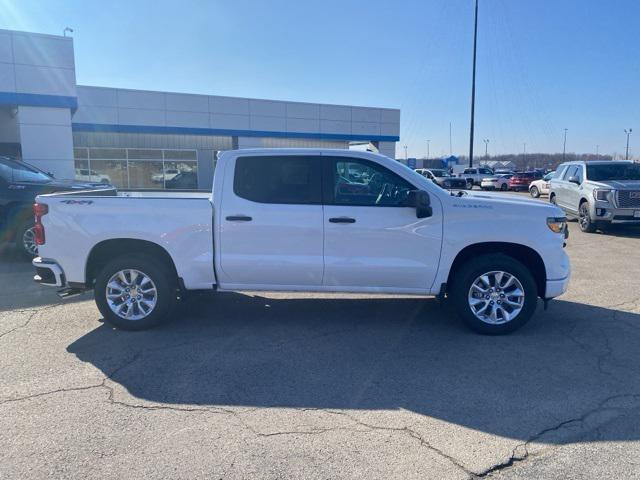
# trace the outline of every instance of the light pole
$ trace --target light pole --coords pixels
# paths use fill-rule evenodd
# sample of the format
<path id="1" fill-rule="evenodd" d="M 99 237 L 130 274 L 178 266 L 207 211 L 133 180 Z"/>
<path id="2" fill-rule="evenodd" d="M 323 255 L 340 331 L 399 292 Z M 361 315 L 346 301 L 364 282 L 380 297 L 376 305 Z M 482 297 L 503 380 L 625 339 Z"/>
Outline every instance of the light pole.
<path id="1" fill-rule="evenodd" d="M 596 161 L 599 157 L 599 145 L 596 145 Z"/>
<path id="2" fill-rule="evenodd" d="M 625 159 L 628 160 L 629 158 L 629 138 L 632 132 L 632 130 L 630 127 L 627 131 L 626 128 L 624 131 L 627 137 L 626 142 L 626 154 Z"/>
<path id="3" fill-rule="evenodd" d="M 526 143 L 523 143 L 523 162 L 528 169 L 528 166 L 526 160 Z"/>
<path id="4" fill-rule="evenodd" d="M 405 159 L 406 161 L 408 160 L 407 147 L 408 149 L 407 145 L 404 145 L 405 155 Z"/>
<path id="5" fill-rule="evenodd" d="M 472 85 L 471 106 L 470 135 L 469 160 L 469 167 L 473 167 L 473 157 L 474 135 L 474 126 L 475 104 L 476 69 L 476 57 L 477 37 L 478 15 L 478 0 L 475 0 L 475 7 L 474 30 L 473 55 Z"/>
<path id="6" fill-rule="evenodd" d="M 427 160 L 429 160 L 430 156 L 430 141 L 431 140 L 427 139 Z"/>
<path id="7" fill-rule="evenodd" d="M 73 29 L 69 27 L 65 27 L 63 31 L 63 36 L 65 37 L 67 36 L 67 32 L 69 33 L 73 33 Z"/>
<path id="8" fill-rule="evenodd" d="M 564 134 L 563 151 L 563 158 L 562 156 L 563 162 L 565 161 L 566 151 L 566 146 L 567 130 L 569 129 L 565 128 L 564 130 Z"/>
<path id="9" fill-rule="evenodd" d="M 485 162 L 488 158 L 488 149 L 489 139 L 483 139 L 483 140 L 485 144 Z"/>

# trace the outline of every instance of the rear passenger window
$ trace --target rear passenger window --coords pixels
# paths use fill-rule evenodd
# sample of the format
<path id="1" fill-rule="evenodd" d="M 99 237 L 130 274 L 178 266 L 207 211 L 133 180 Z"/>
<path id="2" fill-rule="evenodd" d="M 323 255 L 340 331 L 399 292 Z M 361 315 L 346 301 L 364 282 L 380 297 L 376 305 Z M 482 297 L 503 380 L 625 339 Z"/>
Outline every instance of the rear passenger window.
<path id="1" fill-rule="evenodd" d="M 263 203 L 296 204 L 321 204 L 321 157 L 301 156 L 260 156 L 258 157 L 240 157 L 236 159 L 234 178 L 234 193 L 239 197 L 256 202 Z"/>

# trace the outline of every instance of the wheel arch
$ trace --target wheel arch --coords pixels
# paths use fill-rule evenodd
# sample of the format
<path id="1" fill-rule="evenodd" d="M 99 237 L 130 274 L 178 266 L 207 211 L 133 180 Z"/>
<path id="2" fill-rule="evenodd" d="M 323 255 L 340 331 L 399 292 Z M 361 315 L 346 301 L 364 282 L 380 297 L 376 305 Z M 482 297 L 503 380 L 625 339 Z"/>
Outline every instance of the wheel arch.
<path id="1" fill-rule="evenodd" d="M 124 238 L 104 240 L 98 243 L 92 248 L 87 259 L 85 270 L 85 283 L 87 287 L 92 287 L 101 268 L 109 261 L 123 254 L 140 254 L 153 257 L 170 269 L 177 277 L 177 270 L 174 262 L 171 256 L 165 248 L 153 242 L 145 240 Z"/>
<path id="2" fill-rule="evenodd" d="M 546 287 L 546 268 L 543 260 L 539 253 L 532 248 L 524 245 L 506 242 L 483 242 L 465 246 L 456 256 L 449 271 L 447 281 L 447 285 L 451 285 L 457 270 L 471 259 L 481 255 L 500 253 L 511 257 L 519 261 L 530 270 L 534 278 L 538 292 L 538 296 L 544 298 Z"/>

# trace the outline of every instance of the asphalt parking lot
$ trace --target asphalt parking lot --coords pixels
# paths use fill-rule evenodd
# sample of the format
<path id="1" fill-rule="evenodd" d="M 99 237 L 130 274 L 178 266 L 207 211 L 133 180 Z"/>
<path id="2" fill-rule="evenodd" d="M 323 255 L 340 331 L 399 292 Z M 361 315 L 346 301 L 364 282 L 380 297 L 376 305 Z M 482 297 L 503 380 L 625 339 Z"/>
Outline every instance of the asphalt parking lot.
<path id="1" fill-rule="evenodd" d="M 0 478 L 363 478 L 586 478 L 640 478 L 640 231 L 619 229 L 606 234 L 583 234 L 572 221 L 568 249 L 574 271 L 569 292 L 543 310 L 541 303 L 531 323 L 508 337 L 483 337 L 472 333 L 435 300 L 412 297 L 280 294 L 225 294 L 197 296 L 180 307 L 171 323 L 149 332 L 121 332 L 106 326 L 89 295 L 61 303 L 52 291 L 31 283 L 31 264 L 5 254 L 0 260 Z"/>

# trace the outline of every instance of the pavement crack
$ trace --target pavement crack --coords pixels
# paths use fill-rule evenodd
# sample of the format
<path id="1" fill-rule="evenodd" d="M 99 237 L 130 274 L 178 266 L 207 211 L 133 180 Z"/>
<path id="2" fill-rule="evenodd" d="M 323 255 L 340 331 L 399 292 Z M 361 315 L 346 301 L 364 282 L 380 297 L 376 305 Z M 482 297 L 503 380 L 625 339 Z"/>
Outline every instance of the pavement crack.
<path id="1" fill-rule="evenodd" d="M 13 310 L 12 313 L 27 313 L 29 314 L 26 320 L 22 323 L 7 331 L 0 333 L 0 339 L 16 331 L 27 327 L 30 323 L 37 315 L 39 313 L 56 307 L 61 304 L 53 304 L 37 309 L 21 309 Z"/>
<path id="2" fill-rule="evenodd" d="M 624 408 L 608 406 L 609 403 L 615 400 L 625 399 L 632 399 L 640 402 L 640 394 L 630 393 L 625 394 L 619 394 L 610 396 L 601 401 L 597 406 L 577 417 L 562 421 L 553 426 L 543 429 L 531 437 L 526 441 L 517 445 L 512 451 L 508 459 L 500 463 L 496 464 L 481 472 L 470 475 L 470 479 L 475 479 L 488 477 L 499 471 L 510 468 L 516 464 L 529 460 L 531 458 L 554 449 L 563 443 L 555 444 L 534 454 L 530 454 L 529 446 L 532 442 L 536 442 L 549 433 L 558 431 L 572 424 L 582 424 L 591 416 L 597 413 L 607 410 L 624 410 Z"/>

